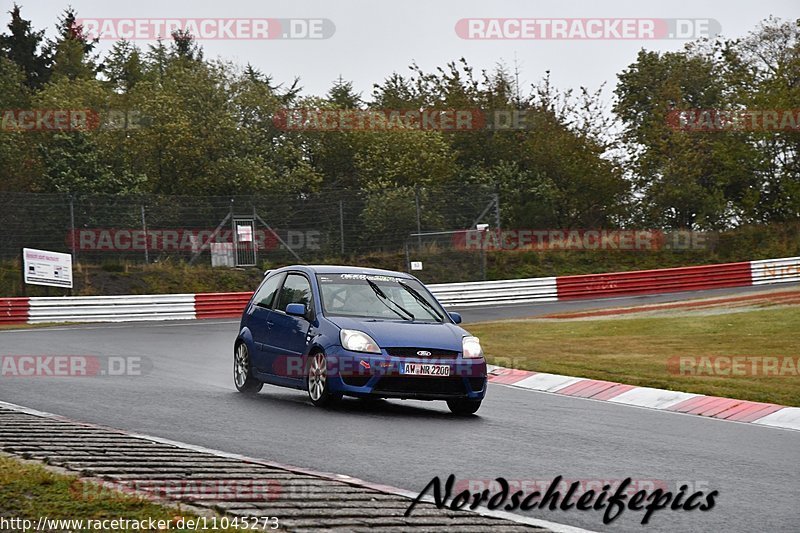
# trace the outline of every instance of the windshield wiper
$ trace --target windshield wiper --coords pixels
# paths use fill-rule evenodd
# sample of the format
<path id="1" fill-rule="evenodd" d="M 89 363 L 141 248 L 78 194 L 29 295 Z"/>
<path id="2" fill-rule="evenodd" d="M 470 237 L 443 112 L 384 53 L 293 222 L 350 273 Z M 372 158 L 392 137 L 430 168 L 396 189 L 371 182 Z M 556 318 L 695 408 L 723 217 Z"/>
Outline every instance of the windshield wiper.
<path id="1" fill-rule="evenodd" d="M 377 284 L 370 280 L 365 278 L 365 279 L 370 286 L 378 297 L 383 299 L 379 300 L 388 308 L 403 319 L 409 319 L 409 317 L 412 322 L 415 318 L 413 314 L 402 306 L 387 296 Z M 385 302 L 390 302 L 408 316 L 406 317 L 395 309 L 391 307 Z"/>
<path id="2" fill-rule="evenodd" d="M 399 281 L 398 283 L 401 287 L 412 295 L 423 307 L 429 314 L 437 319 L 441 322 L 445 321 L 444 320 L 444 316 L 429 302 L 417 291 L 413 288 L 403 282 Z"/>

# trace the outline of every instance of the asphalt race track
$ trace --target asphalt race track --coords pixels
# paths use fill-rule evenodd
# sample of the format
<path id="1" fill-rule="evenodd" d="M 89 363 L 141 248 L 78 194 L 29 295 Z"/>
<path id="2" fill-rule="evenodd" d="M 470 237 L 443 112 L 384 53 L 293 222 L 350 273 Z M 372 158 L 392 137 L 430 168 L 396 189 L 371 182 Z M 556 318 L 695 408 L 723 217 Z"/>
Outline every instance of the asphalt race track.
<path id="1" fill-rule="evenodd" d="M 626 510 L 612 526 L 603 526 L 600 511 L 536 511 L 529 516 L 599 531 L 796 531 L 800 518 L 797 496 L 800 492 L 800 432 L 716 420 L 492 385 L 478 416 L 466 419 L 452 418 L 443 402 L 388 401 L 372 404 L 350 399 L 333 411 L 314 409 L 303 392 L 267 386 L 257 397 L 249 398 L 236 392 L 232 382 L 232 346 L 238 320 L 53 327 L 0 332 L 0 355 L 58 355 L 140 356 L 152 362 L 152 370 L 144 376 L 79 378 L 0 377 L 0 400 L 70 417 L 79 420 L 323 471 L 339 473 L 419 492 L 434 475 L 483 480 L 502 476 L 512 480 L 548 480 L 560 474 L 570 480 L 618 480 L 628 477 L 666 482 L 671 489 L 686 481 L 702 489 L 719 491 L 716 508 L 708 512 L 659 510 L 646 527 L 638 524 L 644 513 Z M 475 320 L 682 299 L 686 294 L 587 302 L 541 304 L 464 311 L 467 324 Z M 749 292 L 740 288 L 691 295 L 700 296 Z"/>

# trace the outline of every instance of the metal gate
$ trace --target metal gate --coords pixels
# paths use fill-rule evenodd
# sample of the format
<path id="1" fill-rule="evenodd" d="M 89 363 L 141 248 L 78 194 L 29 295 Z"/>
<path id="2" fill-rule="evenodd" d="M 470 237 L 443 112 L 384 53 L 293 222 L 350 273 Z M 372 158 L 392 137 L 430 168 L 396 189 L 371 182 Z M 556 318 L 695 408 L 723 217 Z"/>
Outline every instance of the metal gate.
<path id="1" fill-rule="evenodd" d="M 255 221 L 253 217 L 243 218 L 234 217 L 232 222 L 233 226 L 233 233 L 235 261 L 236 266 L 255 266 L 257 258 L 257 249 L 255 235 Z"/>

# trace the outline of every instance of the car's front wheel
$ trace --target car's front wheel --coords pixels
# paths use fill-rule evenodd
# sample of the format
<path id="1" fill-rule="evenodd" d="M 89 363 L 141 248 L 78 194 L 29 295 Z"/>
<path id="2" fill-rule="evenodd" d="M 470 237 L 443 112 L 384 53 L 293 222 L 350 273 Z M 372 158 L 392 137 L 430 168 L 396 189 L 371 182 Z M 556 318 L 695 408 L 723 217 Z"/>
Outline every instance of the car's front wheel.
<path id="1" fill-rule="evenodd" d="M 251 362 L 247 346 L 244 342 L 240 342 L 236 347 L 234 354 L 234 382 L 238 391 L 249 394 L 256 394 L 262 389 L 263 383 L 252 375 Z"/>
<path id="2" fill-rule="evenodd" d="M 328 406 L 336 402 L 342 398 L 341 394 L 335 394 L 330 391 L 330 383 L 327 368 L 327 361 L 324 353 L 318 352 L 310 355 L 309 359 L 307 381 L 308 394 L 312 404 L 319 407 Z"/>
<path id="3" fill-rule="evenodd" d="M 452 413 L 456 415 L 463 416 L 471 415 L 478 411 L 481 405 L 481 400 L 455 399 L 447 400 L 447 404 Z"/>

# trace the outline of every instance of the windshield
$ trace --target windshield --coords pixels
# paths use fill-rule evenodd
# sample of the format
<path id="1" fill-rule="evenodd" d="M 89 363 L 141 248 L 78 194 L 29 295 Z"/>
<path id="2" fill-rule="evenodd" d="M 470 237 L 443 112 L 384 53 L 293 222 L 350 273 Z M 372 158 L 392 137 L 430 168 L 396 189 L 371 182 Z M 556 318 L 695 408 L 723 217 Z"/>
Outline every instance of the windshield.
<path id="1" fill-rule="evenodd" d="M 386 320 L 426 322 L 443 322 L 445 314 L 443 310 L 421 283 L 413 279 L 379 275 L 369 275 L 353 273 L 317 275 L 324 312 L 329 316 L 346 316 Z"/>

